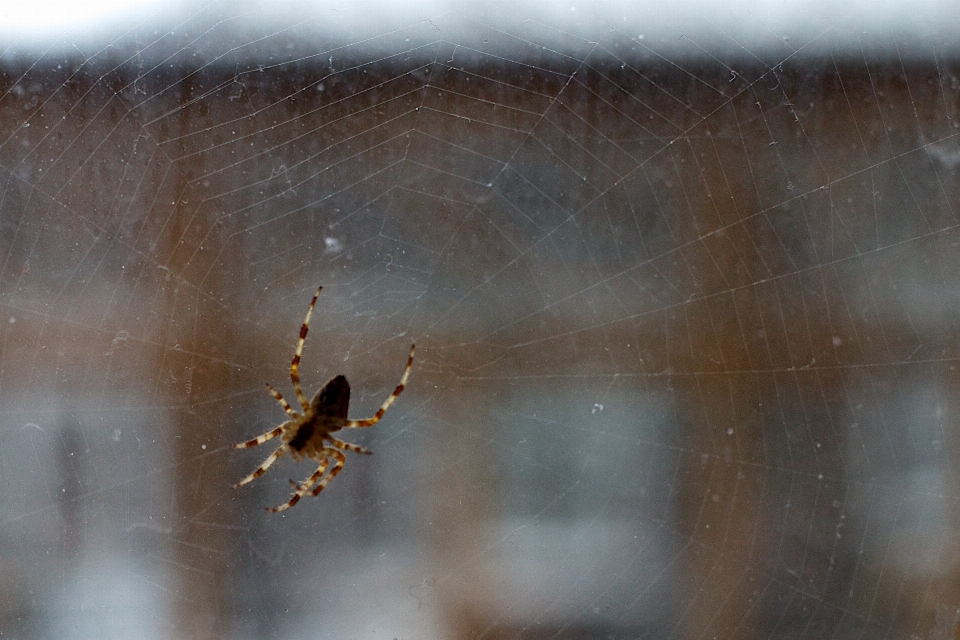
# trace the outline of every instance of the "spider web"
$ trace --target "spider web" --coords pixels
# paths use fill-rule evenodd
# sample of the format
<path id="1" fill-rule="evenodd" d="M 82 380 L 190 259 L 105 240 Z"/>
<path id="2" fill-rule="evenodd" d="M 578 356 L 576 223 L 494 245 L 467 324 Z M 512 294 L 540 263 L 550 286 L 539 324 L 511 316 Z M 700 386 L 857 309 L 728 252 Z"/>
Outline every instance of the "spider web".
<path id="1" fill-rule="evenodd" d="M 163 8 L 108 28 L 6 34 L 2 51 L 0 151 L 0 634 L 6 637 L 283 638 L 952 638 L 960 615 L 957 393 L 958 159 L 956 21 L 918 4 L 875 16 L 859 5 L 748 11 L 491 4 L 482 9 L 393 5 L 346 7 L 210 3 L 188 12 Z M 299 370 L 308 396 L 338 373 L 352 381 L 351 418 L 369 417 L 395 387 L 414 341 L 418 352 L 408 387 L 378 425 L 342 436 L 375 451 L 372 457 L 349 454 L 344 470 L 323 493 L 280 515 L 266 513 L 316 468 L 284 458 L 248 487 L 230 489 L 277 445 L 236 452 L 230 445 L 270 430 L 285 418 L 263 382 L 291 397 L 289 366 L 303 314 L 317 285 L 323 285 Z"/>

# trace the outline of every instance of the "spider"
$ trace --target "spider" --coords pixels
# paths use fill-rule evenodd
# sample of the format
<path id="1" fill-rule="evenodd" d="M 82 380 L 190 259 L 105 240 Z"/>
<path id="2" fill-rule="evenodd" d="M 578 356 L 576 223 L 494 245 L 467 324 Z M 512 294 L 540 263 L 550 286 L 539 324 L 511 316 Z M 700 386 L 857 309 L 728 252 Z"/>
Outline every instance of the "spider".
<path id="1" fill-rule="evenodd" d="M 371 451 L 358 445 L 341 441 L 331 434 L 343 428 L 359 428 L 374 426 L 404 389 L 412 367 L 415 345 L 411 347 L 406 367 L 396 388 L 370 419 L 348 420 L 350 387 L 344 375 L 337 375 L 317 392 L 312 401 L 308 402 L 301 389 L 298 369 L 310 319 L 319 295 L 322 290 L 322 285 L 317 290 L 308 308 L 291 365 L 290 376 L 297 399 L 302 408 L 302 415 L 292 409 L 287 401 L 267 382 L 267 390 L 280 404 L 291 419 L 271 430 L 251 440 L 233 445 L 238 449 L 254 447 L 278 436 L 282 436 L 282 444 L 255 470 L 232 487 L 239 488 L 265 473 L 272 464 L 287 452 L 299 463 L 306 457 L 318 463 L 318 468 L 306 481 L 298 483 L 290 479 L 295 491 L 289 501 L 275 508 L 267 508 L 269 512 L 277 513 L 294 506 L 305 495 L 317 496 L 342 469 L 345 462 L 344 450 L 369 455 Z"/>

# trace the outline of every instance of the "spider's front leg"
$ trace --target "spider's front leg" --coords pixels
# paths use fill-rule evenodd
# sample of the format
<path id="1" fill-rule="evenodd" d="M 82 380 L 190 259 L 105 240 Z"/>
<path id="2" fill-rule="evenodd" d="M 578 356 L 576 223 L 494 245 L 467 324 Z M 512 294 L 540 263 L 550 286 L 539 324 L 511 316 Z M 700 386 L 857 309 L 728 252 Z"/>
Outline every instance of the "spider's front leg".
<path id="1" fill-rule="evenodd" d="M 310 492 L 312 496 L 316 497 L 324 488 L 343 468 L 345 461 L 345 457 L 342 452 L 337 449 L 331 448 L 324 448 L 323 453 L 335 458 L 334 465 L 327 476 L 322 479 L 316 487 Z"/>
<path id="2" fill-rule="evenodd" d="M 285 428 L 294 423 L 294 421 L 288 421 L 278 426 L 272 430 L 248 441 L 238 443 L 232 446 L 238 449 L 254 447 L 259 445 L 282 434 Z"/>
<path id="3" fill-rule="evenodd" d="M 327 468 L 329 463 L 329 458 L 323 458 L 316 472 L 309 477 L 306 481 L 300 482 L 290 479 L 289 482 L 296 490 L 296 491 L 302 495 L 308 492 L 319 479 Z"/>
<path id="4" fill-rule="evenodd" d="M 236 489 L 250 482 L 260 476 L 263 475 L 270 466 L 285 453 L 287 447 L 286 445 L 282 445 L 277 449 L 253 472 L 235 484 L 234 484 L 232 488 Z"/>
<path id="5" fill-rule="evenodd" d="M 342 428 L 357 428 L 370 427 L 378 423 L 383 416 L 396 399 L 404 390 L 409 377 L 413 362 L 415 350 L 415 345 L 412 345 L 409 354 L 407 363 L 399 383 L 391 394 L 384 402 L 372 418 L 355 420 L 341 419 L 333 419 L 334 424 Z"/>
<path id="6" fill-rule="evenodd" d="M 323 458 L 316 472 L 309 477 L 305 482 L 299 483 L 291 479 L 290 482 L 295 488 L 295 492 L 288 502 L 275 508 L 267 508 L 267 512 L 278 513 L 294 506 L 303 496 L 307 494 L 315 483 L 320 479 L 327 467 L 329 462 L 329 458 Z"/>

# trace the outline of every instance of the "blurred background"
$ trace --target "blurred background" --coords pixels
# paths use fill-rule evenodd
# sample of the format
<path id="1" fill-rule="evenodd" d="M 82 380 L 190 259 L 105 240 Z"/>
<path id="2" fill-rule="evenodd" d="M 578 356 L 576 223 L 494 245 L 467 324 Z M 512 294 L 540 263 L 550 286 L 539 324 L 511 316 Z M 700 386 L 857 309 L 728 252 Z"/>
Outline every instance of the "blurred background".
<path id="1" fill-rule="evenodd" d="M 376 638 L 381 639 L 954 638 L 960 617 L 960 286 L 958 209 L 959 13 L 946 5 L 853 3 L 752 5 L 514 4 L 147 3 L 76 8 L 37 2 L 0 11 L 0 636 L 7 638 Z M 350 417 L 369 417 L 394 388 L 413 342 L 418 350 L 408 388 L 376 427 L 343 435 L 375 453 L 354 456 L 324 492 L 281 514 L 266 513 L 317 467 L 284 458 L 251 485 L 233 490 L 277 445 L 237 451 L 231 445 L 269 430 L 285 418 L 263 382 L 293 399 L 288 370 L 303 316 L 317 285 L 323 285 L 300 368 L 308 396 L 339 373 L 353 385 Z"/>

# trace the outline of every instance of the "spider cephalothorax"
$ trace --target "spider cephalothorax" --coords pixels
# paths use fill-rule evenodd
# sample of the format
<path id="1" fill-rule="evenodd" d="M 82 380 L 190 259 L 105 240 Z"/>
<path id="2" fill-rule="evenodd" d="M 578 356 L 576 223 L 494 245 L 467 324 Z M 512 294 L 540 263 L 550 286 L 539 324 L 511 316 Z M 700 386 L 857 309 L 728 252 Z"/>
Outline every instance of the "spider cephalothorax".
<path id="1" fill-rule="evenodd" d="M 341 470 L 345 462 L 344 450 L 368 455 L 372 452 L 363 447 L 337 439 L 331 434 L 344 428 L 356 428 L 373 426 L 380 420 L 399 394 L 403 391 L 412 367 L 414 352 L 412 344 L 405 370 L 398 385 L 372 418 L 357 420 L 348 419 L 350 386 L 343 374 L 336 376 L 320 389 L 309 403 L 302 391 L 299 378 L 299 363 L 311 316 L 322 287 L 319 287 L 311 302 L 301 329 L 297 347 L 291 365 L 291 379 L 298 402 L 303 413 L 293 410 L 287 401 L 268 383 L 266 388 L 280 404 L 291 419 L 268 432 L 251 440 L 237 444 L 236 448 L 254 447 L 280 435 L 283 443 L 253 472 L 235 484 L 234 489 L 247 484 L 264 473 L 278 459 L 287 453 L 298 462 L 308 457 L 318 463 L 318 468 L 306 481 L 299 483 L 290 480 L 296 490 L 288 502 L 268 511 L 279 512 L 294 506 L 306 493 L 316 497 Z M 323 476 L 332 462 L 332 468 Z"/>

